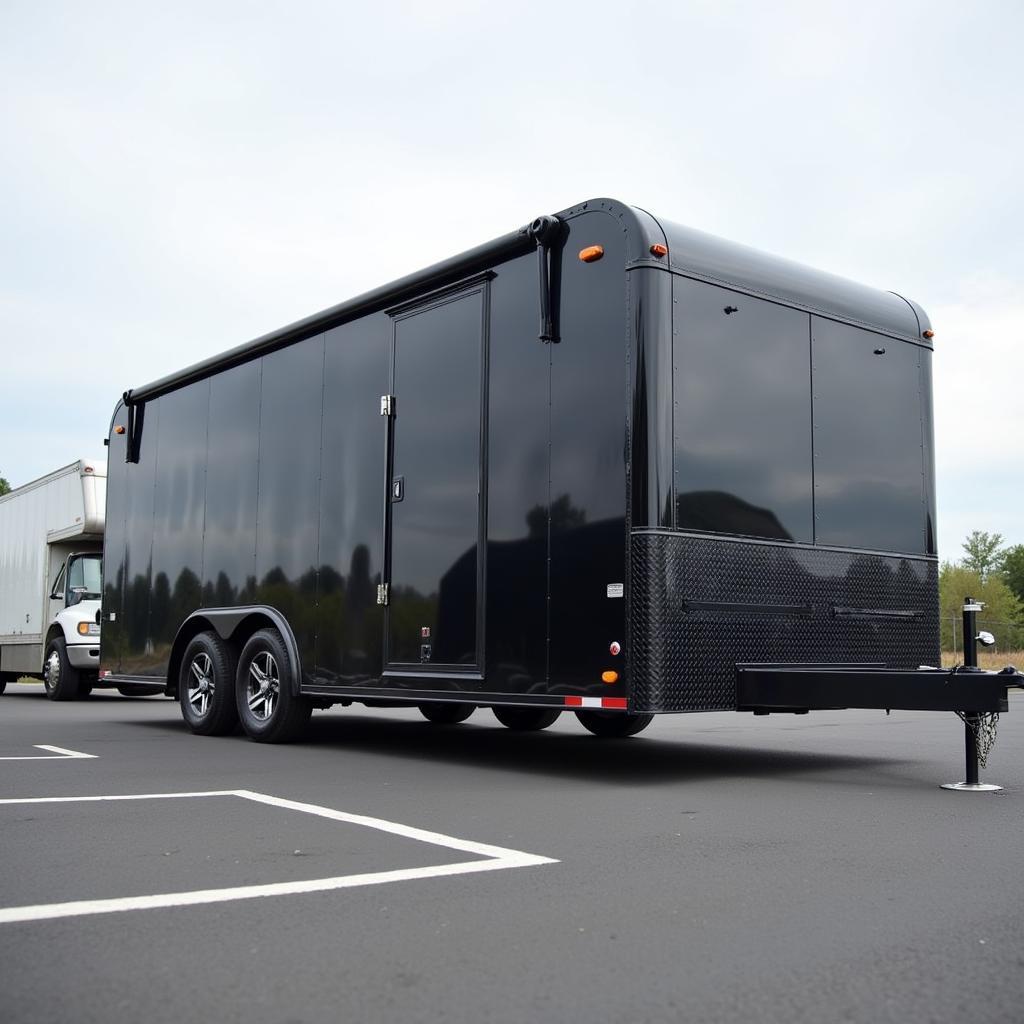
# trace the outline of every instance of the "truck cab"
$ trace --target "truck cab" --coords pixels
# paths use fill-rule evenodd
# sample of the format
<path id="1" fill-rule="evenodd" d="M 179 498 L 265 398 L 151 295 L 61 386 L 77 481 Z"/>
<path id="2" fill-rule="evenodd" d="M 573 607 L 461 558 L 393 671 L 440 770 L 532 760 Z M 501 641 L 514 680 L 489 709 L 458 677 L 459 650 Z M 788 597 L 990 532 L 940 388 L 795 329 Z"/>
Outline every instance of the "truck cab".
<path id="1" fill-rule="evenodd" d="M 46 646 L 43 668 L 43 678 L 48 694 L 74 689 L 77 695 L 85 695 L 92 687 L 99 665 L 100 626 L 97 620 L 102 594 L 102 547 L 98 546 L 90 550 L 75 550 L 65 556 L 63 545 L 50 545 L 50 554 L 52 586 L 49 595 L 50 620 L 47 626 Z M 69 683 L 69 674 L 75 684 Z M 52 575 L 55 564 L 56 576 Z"/>

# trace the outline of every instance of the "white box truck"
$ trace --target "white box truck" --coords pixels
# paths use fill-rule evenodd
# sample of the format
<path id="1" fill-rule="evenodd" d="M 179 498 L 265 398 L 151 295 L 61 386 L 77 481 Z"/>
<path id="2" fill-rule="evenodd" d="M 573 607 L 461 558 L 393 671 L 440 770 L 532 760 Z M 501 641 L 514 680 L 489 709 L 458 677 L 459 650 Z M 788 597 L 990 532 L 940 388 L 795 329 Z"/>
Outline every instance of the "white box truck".
<path id="1" fill-rule="evenodd" d="M 49 699 L 64 700 L 87 695 L 98 682 L 100 628 L 98 621 L 102 587 L 102 548 L 105 514 L 106 464 L 82 458 L 0 497 L 0 694 L 10 682 L 24 676 L 42 678 Z M 160 688 L 146 689 L 146 693 L 160 692 Z"/>

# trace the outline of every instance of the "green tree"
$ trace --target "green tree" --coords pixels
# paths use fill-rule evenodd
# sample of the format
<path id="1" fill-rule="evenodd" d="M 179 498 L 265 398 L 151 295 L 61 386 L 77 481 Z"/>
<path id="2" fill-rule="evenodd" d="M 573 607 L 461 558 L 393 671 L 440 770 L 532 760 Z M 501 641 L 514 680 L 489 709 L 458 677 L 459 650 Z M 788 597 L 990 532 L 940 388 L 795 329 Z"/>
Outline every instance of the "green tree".
<path id="1" fill-rule="evenodd" d="M 8 493 L 12 490 L 6 478 L 0 476 L 0 496 Z"/>
<path id="2" fill-rule="evenodd" d="M 962 562 L 965 567 L 978 573 L 983 580 L 987 579 L 990 573 L 999 571 L 1001 563 L 1002 553 L 1000 549 L 1003 542 L 1002 534 L 974 530 L 962 544 L 966 556 Z"/>
<path id="3" fill-rule="evenodd" d="M 1011 590 L 1020 601 L 1024 603 L 1024 544 L 1018 544 L 1006 550 L 1003 555 L 1001 575 Z"/>
<path id="4" fill-rule="evenodd" d="M 978 572 L 964 565 L 945 563 L 941 566 L 939 577 L 941 641 L 943 650 L 963 651 L 962 620 L 963 598 L 970 597 L 985 604 L 985 608 L 977 617 L 978 628 L 990 630 L 996 637 L 999 651 L 1024 648 L 1024 606 L 1000 575 L 994 573 L 984 580 Z"/>

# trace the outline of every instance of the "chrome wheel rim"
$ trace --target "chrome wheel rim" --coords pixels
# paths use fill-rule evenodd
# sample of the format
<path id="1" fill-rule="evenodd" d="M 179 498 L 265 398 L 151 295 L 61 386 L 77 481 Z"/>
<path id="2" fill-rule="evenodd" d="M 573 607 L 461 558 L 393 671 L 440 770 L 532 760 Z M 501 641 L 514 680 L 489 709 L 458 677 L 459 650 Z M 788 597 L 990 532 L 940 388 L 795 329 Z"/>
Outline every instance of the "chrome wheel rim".
<path id="1" fill-rule="evenodd" d="M 57 651 L 53 649 L 47 658 L 44 670 L 44 680 L 47 690 L 55 690 L 59 684 L 61 668 L 59 655 Z"/>
<path id="2" fill-rule="evenodd" d="M 203 717 L 209 712 L 215 689 L 212 668 L 212 661 L 208 654 L 203 652 L 196 655 L 192 660 L 189 666 L 188 702 L 193 712 L 199 717 Z"/>
<path id="3" fill-rule="evenodd" d="M 248 685 L 248 706 L 250 711 L 257 720 L 265 721 L 272 717 L 278 701 L 280 689 L 280 673 L 275 657 L 268 651 L 261 651 L 254 657 L 249 666 Z"/>

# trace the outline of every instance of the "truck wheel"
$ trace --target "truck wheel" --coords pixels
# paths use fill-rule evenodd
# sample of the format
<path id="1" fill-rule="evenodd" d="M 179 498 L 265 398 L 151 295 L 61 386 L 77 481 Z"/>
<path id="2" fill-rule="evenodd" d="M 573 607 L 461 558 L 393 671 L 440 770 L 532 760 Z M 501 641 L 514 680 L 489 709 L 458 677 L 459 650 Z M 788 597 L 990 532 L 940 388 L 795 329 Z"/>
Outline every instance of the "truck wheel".
<path id="1" fill-rule="evenodd" d="M 648 726 L 654 718 L 652 714 L 633 714 L 592 710 L 582 710 L 576 712 L 577 717 L 582 725 L 596 736 L 610 738 L 634 736 Z"/>
<path id="2" fill-rule="evenodd" d="M 476 705 L 450 702 L 433 702 L 418 705 L 419 712 L 429 721 L 436 724 L 456 724 L 467 720 L 476 709 Z"/>
<path id="3" fill-rule="evenodd" d="M 256 632 L 246 643 L 239 660 L 236 676 L 235 692 L 238 715 L 244 730 L 250 738 L 258 742 L 279 743 L 298 739 L 309 722 L 313 706 L 308 698 L 292 695 L 293 670 L 282 637 L 276 629 L 264 629 Z"/>
<path id="4" fill-rule="evenodd" d="M 7 682 L 5 675 L 0 675 L 0 696 L 4 693 L 6 688 Z"/>
<path id="5" fill-rule="evenodd" d="M 496 706 L 491 709 L 498 721 L 505 726 L 516 731 L 538 731 L 546 728 L 555 722 L 561 713 L 560 709 L 554 709 L 543 707 L 500 707 Z"/>
<path id="6" fill-rule="evenodd" d="M 44 686 L 47 697 L 51 700 L 60 701 L 71 700 L 78 696 L 78 689 L 80 681 L 78 672 L 70 663 L 67 656 L 66 645 L 63 637 L 57 636 L 47 646 L 43 669 Z"/>
<path id="7" fill-rule="evenodd" d="M 77 695 L 81 698 L 86 698 L 91 694 L 96 681 L 95 674 L 82 674 L 80 677 Z"/>
<path id="8" fill-rule="evenodd" d="M 239 721 L 234 692 L 237 660 L 234 650 L 214 633 L 203 632 L 196 635 L 187 646 L 182 657 L 178 683 L 178 692 L 183 718 L 192 732 L 201 735 L 223 735 L 232 731 Z"/>

